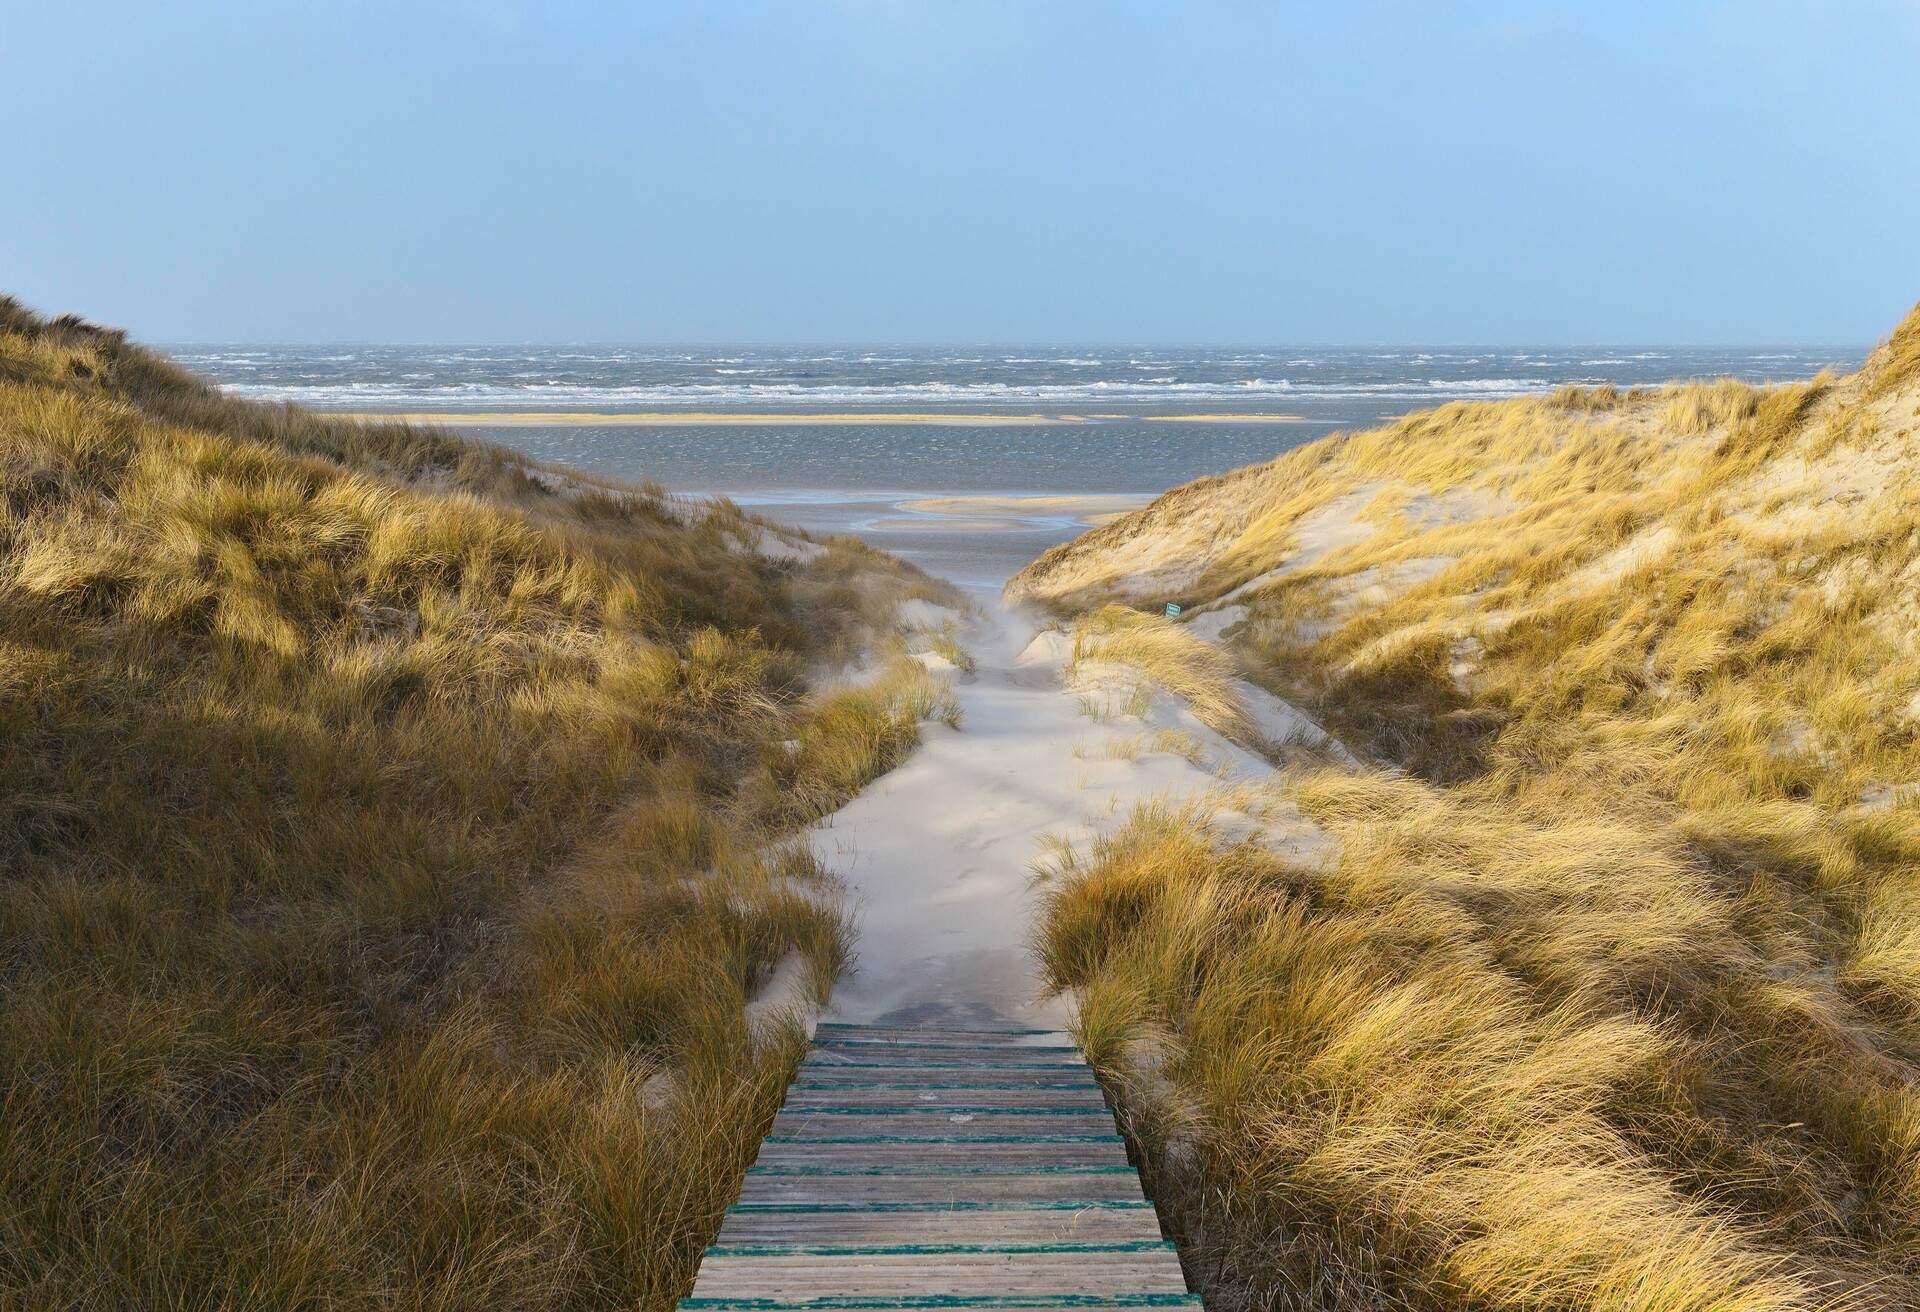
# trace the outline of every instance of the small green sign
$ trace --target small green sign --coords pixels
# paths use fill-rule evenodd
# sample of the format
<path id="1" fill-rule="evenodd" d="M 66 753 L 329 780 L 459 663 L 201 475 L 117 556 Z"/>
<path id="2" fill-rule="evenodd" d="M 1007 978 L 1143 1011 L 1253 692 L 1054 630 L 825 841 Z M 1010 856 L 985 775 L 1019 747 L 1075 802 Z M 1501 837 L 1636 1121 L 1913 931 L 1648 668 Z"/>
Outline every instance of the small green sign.
<path id="1" fill-rule="evenodd" d="M 1178 603 L 1168 602 L 1165 608 L 1165 615 L 1169 618 L 1179 618 L 1182 608 Z"/>

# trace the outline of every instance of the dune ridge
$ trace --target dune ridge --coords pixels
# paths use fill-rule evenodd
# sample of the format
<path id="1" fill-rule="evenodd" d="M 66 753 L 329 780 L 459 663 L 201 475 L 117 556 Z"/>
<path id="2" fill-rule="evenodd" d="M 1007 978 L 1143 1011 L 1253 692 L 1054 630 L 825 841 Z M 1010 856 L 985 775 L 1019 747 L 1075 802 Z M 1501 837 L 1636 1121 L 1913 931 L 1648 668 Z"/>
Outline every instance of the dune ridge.
<path id="1" fill-rule="evenodd" d="M 112 331 L 0 301 L 0 1305 L 44 1307 L 672 1307 L 733 1195 L 805 1043 L 795 1005 L 823 1000 L 846 959 L 849 931 L 832 879 L 796 835 L 907 755 L 949 694 L 916 663 L 882 658 L 899 609 L 952 591 L 853 540 L 815 541 L 714 503 L 584 477 L 431 428 L 355 421 L 230 399 Z M 864 661 L 867 679 L 816 691 L 818 670 Z"/>
<path id="2" fill-rule="evenodd" d="M 1185 606 L 1185 625 L 1341 737 L 1361 763 L 1291 771 L 1285 793 L 1327 840 L 1311 861 L 1263 850 L 1197 814 L 1154 808 L 1060 863 L 1039 940 L 1051 984 L 1079 998 L 1080 1022 L 1212 1306 L 1741 1309 L 1906 1308 L 1920 1294 L 1920 646 L 1920 310 L 1854 374 L 1761 388 L 1724 380 L 1442 407 L 1187 485 L 1042 557 L 1009 584 L 1008 596 L 1074 617 L 1108 604 Z"/>

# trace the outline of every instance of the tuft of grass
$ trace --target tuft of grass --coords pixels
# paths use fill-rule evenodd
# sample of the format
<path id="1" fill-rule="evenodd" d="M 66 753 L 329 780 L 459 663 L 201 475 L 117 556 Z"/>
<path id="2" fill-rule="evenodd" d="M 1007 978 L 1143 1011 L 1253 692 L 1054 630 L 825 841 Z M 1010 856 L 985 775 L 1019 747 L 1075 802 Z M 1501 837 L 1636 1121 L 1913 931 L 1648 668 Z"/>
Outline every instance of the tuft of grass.
<path id="1" fill-rule="evenodd" d="M 919 742 L 921 724 L 932 719 L 957 730 L 962 714 L 952 687 L 909 658 L 897 657 L 873 680 L 830 690 L 811 702 L 798 722 L 795 736 L 769 753 L 766 782 L 770 789 L 763 804 L 792 825 L 808 823 L 839 807 L 866 783 L 897 766 Z"/>
<path id="2" fill-rule="evenodd" d="M 931 638 L 928 644 L 930 650 L 938 654 L 956 667 L 961 673 L 970 675 L 976 672 L 977 664 L 972 654 L 963 647 L 949 627 Z"/>
<path id="3" fill-rule="evenodd" d="M 822 993 L 846 957 L 847 925 L 824 879 L 781 840 L 899 759 L 939 696 L 895 680 L 867 695 L 811 696 L 800 672 L 864 640 L 896 600 L 932 584 L 854 543 L 796 565 L 742 547 L 754 526 L 738 511 L 576 477 L 434 429 L 351 422 L 229 399 L 113 332 L 0 302 L 0 1046 L 0 1302 L 21 1307 L 670 1307 L 684 1291 L 804 1045 L 792 1028 L 751 1035 L 745 1007 L 783 961 L 799 958 Z"/>
<path id="4" fill-rule="evenodd" d="M 1164 617 L 1144 614 L 1121 606 L 1107 606 L 1083 618 L 1074 628 L 1069 677 L 1085 673 L 1089 666 L 1110 665 L 1123 667 L 1185 700 L 1202 723 L 1233 740 L 1250 743 L 1257 737 L 1236 689 L 1234 664 L 1215 646 L 1197 638 Z M 1130 713 L 1143 713 L 1152 689 L 1142 685 Z"/>
<path id="5" fill-rule="evenodd" d="M 1910 388 L 1920 377 L 1920 307 L 1906 317 L 1869 361 L 1865 371 L 1870 379 L 1870 394 L 1876 401 L 1901 388 Z"/>

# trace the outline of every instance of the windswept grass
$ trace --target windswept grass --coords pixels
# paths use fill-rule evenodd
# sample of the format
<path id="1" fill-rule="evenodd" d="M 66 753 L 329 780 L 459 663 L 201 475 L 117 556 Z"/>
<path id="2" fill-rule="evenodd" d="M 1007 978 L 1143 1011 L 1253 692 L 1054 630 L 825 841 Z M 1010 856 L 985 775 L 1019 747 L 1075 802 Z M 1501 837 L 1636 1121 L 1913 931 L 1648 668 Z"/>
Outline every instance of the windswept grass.
<path id="1" fill-rule="evenodd" d="M 869 691 L 810 698 L 802 668 L 844 657 L 896 599 L 933 585 L 848 541 L 787 561 L 743 548 L 762 531 L 737 510 L 585 481 L 431 429 L 353 423 L 226 399 L 116 334 L 0 304 L 0 1306 L 28 1308 L 668 1307 L 675 1301 L 772 1112 L 801 1044 L 791 1031 L 750 1032 L 745 1005 L 785 960 L 800 959 L 822 995 L 843 960 L 846 930 L 822 873 L 780 840 L 901 758 L 937 698 L 898 676 Z"/>
<path id="2" fill-rule="evenodd" d="M 1204 724 L 1232 740 L 1251 744 L 1257 736 L 1235 687 L 1234 664 L 1218 647 L 1200 640 L 1163 617 L 1148 615 L 1117 605 L 1102 608 L 1081 619 L 1074 627 L 1072 657 L 1067 671 L 1069 678 L 1085 675 L 1093 666 L 1118 666 L 1184 700 Z"/>
<path id="3" fill-rule="evenodd" d="M 972 654 L 963 647 L 950 626 L 929 640 L 928 648 L 946 660 L 963 674 L 974 674 L 977 664 Z"/>
<path id="4" fill-rule="evenodd" d="M 1055 985 L 1077 990 L 1090 1047 L 1115 1085 L 1212 1305 L 1436 1309 L 1791 1309 L 1920 1306 L 1920 787 L 1919 465 L 1914 315 L 1859 375 L 1762 389 L 1728 381 L 1441 409 L 1195 486 L 1040 563 L 1016 586 L 1072 609 L 1105 595 L 1167 596 L 1168 560 L 1198 549 L 1178 596 L 1201 604 L 1251 580 L 1232 650 L 1244 672 L 1301 703 L 1372 762 L 1363 770 L 1296 773 L 1283 789 L 1323 836 L 1314 862 L 1233 841 L 1203 813 L 1147 809 L 1111 839 L 1062 863 L 1041 948 Z M 1336 513 L 1349 528 L 1331 551 L 1296 556 Z M 1186 523 L 1230 526 L 1213 546 L 1187 534 Z"/>

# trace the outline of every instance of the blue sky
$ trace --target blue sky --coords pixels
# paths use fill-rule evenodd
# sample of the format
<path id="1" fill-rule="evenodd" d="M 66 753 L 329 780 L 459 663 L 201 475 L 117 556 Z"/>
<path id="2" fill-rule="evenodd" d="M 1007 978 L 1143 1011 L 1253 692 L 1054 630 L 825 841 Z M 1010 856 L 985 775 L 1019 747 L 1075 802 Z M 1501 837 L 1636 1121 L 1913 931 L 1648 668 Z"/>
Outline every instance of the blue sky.
<path id="1" fill-rule="evenodd" d="M 507 3 L 55 4 L 0 0 L 0 79 L 14 108 L 0 179 L 0 286 L 41 309 L 87 313 L 156 340 L 559 341 L 1866 342 L 1885 333 L 1920 293 L 1920 8 L 1900 2 L 1505 4 L 948 2 Z"/>

